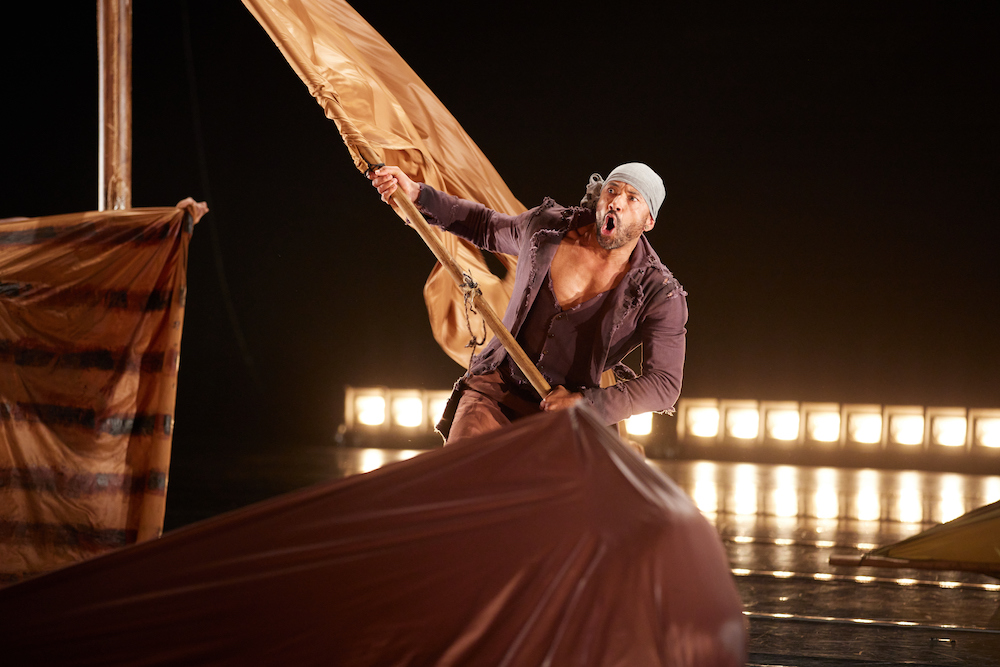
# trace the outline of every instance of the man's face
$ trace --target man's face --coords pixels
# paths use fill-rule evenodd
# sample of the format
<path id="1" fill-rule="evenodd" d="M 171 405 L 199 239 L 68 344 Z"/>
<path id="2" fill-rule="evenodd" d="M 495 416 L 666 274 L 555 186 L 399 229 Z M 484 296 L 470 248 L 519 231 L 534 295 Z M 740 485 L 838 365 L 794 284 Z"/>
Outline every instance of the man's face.
<path id="1" fill-rule="evenodd" d="M 654 222 L 647 205 L 637 190 L 628 184 L 618 181 L 610 181 L 605 183 L 596 207 L 597 222 L 596 220 L 598 242 L 605 249 L 612 250 L 629 244 L 645 231 L 652 229 Z"/>

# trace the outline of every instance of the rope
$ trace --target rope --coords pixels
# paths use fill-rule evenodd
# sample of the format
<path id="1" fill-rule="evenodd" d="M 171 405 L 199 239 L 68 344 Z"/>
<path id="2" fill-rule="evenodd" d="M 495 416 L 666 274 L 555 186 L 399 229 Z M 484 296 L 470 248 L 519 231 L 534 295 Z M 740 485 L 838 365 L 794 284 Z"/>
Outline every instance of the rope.
<path id="1" fill-rule="evenodd" d="M 358 151 L 358 153 L 367 166 L 367 167 L 363 173 L 367 177 L 370 173 L 375 171 L 385 166 L 386 163 L 380 162 L 373 164 L 369 161 L 361 151 Z"/>
<path id="2" fill-rule="evenodd" d="M 478 285 L 468 272 L 463 272 L 463 283 L 461 287 L 463 293 L 465 310 L 464 310 L 467 327 L 470 335 L 470 340 L 466 347 L 471 348 L 470 360 L 468 367 L 471 367 L 473 359 L 475 355 L 477 347 L 484 344 L 486 340 L 487 330 L 485 319 L 483 322 L 483 333 L 480 340 L 472 329 L 470 314 L 478 314 L 474 305 L 474 301 L 477 296 L 482 296 L 482 293 Z"/>

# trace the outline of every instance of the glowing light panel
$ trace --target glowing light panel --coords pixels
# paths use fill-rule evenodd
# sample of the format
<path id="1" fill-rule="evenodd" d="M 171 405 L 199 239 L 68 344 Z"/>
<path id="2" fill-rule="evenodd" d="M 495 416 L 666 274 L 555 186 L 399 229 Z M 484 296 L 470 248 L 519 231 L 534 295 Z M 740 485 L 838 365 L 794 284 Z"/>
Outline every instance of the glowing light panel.
<path id="1" fill-rule="evenodd" d="M 719 428 L 719 412 L 718 408 L 712 407 L 693 407 L 688 409 L 687 414 L 687 426 L 693 436 L 705 438 L 712 438 L 717 437 Z"/>
<path id="2" fill-rule="evenodd" d="M 400 397 L 392 399 L 392 411 L 395 424 L 404 427 L 415 427 L 420 426 L 423 422 L 423 402 L 421 398 L 417 397 Z"/>
<path id="3" fill-rule="evenodd" d="M 919 445 L 923 443 L 924 423 L 924 417 L 921 415 L 904 415 L 892 415 L 889 424 L 889 432 L 890 440 L 895 443 L 908 446 Z"/>
<path id="4" fill-rule="evenodd" d="M 775 440 L 788 441 L 792 441 L 798 439 L 800 418 L 798 410 L 784 409 L 775 409 L 767 412 L 766 425 L 766 432 L 768 437 Z"/>
<path id="5" fill-rule="evenodd" d="M 807 414 L 806 429 L 807 433 L 810 440 L 818 442 L 834 442 L 839 439 L 841 422 L 840 414 L 835 412 L 812 412 Z"/>
<path id="6" fill-rule="evenodd" d="M 867 413 L 848 414 L 848 427 L 847 425 L 849 439 L 854 442 L 866 444 L 874 444 L 881 441 L 882 422 L 882 418 L 881 414 Z"/>
<path id="7" fill-rule="evenodd" d="M 1000 418 L 981 418 L 976 420 L 976 441 L 980 446 L 990 448 L 1000 448 Z"/>
<path id="8" fill-rule="evenodd" d="M 647 412 L 629 417 L 625 422 L 626 432 L 631 435 L 649 435 L 652 430 L 652 412 Z"/>
<path id="9" fill-rule="evenodd" d="M 358 396 L 355 400 L 355 410 L 357 421 L 364 425 L 373 426 L 377 426 L 385 423 L 385 399 L 381 396 Z"/>
<path id="10" fill-rule="evenodd" d="M 429 401 L 428 414 L 431 424 L 437 424 L 443 415 L 447 404 L 448 398 L 440 398 L 438 399 L 432 399 Z"/>
<path id="11" fill-rule="evenodd" d="M 757 437 L 759 430 L 759 414 L 758 410 L 750 408 L 737 408 L 727 411 L 727 434 L 731 437 L 739 439 L 752 439 Z"/>
<path id="12" fill-rule="evenodd" d="M 932 442 L 937 445 L 948 447 L 961 447 L 965 445 L 967 433 L 967 421 L 965 417 L 957 416 L 938 416 L 933 418 L 931 423 L 932 429 Z"/>

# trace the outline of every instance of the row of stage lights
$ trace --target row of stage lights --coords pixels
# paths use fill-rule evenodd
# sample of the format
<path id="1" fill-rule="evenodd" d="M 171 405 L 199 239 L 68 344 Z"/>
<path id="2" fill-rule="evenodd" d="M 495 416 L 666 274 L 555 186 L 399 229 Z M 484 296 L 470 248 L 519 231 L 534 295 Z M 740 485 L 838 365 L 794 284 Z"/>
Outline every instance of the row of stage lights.
<path id="1" fill-rule="evenodd" d="M 1000 455 L 1000 409 L 978 409 L 882 405 L 703 399 L 680 399 L 676 421 L 677 435 L 680 442 L 696 444 L 760 445 L 774 447 L 804 446 L 822 450 L 848 449 L 858 451 L 897 451 L 928 450 L 946 452 L 970 451 Z M 451 391 L 435 390 L 346 387 L 345 427 L 348 431 L 405 435 L 431 434 L 442 414 Z M 626 431 L 631 436 L 644 437 L 652 433 L 653 415 L 647 412 L 626 420 Z"/>
<path id="2" fill-rule="evenodd" d="M 345 399 L 345 428 L 350 431 L 363 431 L 375 433 L 390 433 L 400 435 L 419 435 L 432 433 L 442 415 L 451 392 L 446 390 L 392 389 L 384 387 L 364 388 L 347 387 Z M 652 412 L 634 416 L 626 421 L 626 430 L 630 435 L 643 436 L 652 432 Z"/>
<path id="3" fill-rule="evenodd" d="M 858 451 L 902 451 L 925 450 L 941 452 L 995 452 L 1000 456 L 1000 410 L 910 406 L 886 406 L 871 404 L 803 403 L 794 402 L 700 399 L 683 399 L 678 406 L 678 439 L 686 443 L 714 444 L 720 442 L 732 445 L 805 446 L 817 449 L 848 449 Z"/>

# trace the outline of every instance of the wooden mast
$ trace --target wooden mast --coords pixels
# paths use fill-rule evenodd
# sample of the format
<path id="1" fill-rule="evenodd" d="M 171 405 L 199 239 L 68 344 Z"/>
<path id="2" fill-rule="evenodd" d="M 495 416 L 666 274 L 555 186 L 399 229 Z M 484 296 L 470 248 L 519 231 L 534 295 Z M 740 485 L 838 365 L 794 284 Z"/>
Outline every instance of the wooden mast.
<path id="1" fill-rule="evenodd" d="M 98 211 L 131 209 L 131 117 L 132 107 L 131 92 L 132 0 L 97 0 L 98 57 L 99 61 L 99 120 Z"/>

